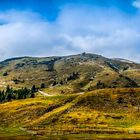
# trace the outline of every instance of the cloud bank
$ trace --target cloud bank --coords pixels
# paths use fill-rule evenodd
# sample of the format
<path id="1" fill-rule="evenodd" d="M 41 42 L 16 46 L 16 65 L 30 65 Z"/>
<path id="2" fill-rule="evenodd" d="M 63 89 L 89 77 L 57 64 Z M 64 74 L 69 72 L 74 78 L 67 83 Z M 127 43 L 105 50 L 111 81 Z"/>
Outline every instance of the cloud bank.
<path id="1" fill-rule="evenodd" d="M 110 8 L 83 6 L 78 7 L 73 5 L 68 5 L 60 8 L 60 12 L 56 20 L 51 22 L 46 20 L 40 15 L 34 12 L 30 11 L 21 11 L 11 10 L 4 12 L 0 12 L 0 59 L 2 60 L 10 57 L 21 56 L 41 56 L 64 55 L 74 54 L 78 53 L 85 52 L 95 53 L 103 55 L 107 57 L 119 57 L 129 59 L 140 62 L 140 27 L 139 29 L 140 21 L 140 17 L 139 13 L 132 16 L 128 16 L 127 14 L 123 13 L 116 9 L 111 7 Z"/>

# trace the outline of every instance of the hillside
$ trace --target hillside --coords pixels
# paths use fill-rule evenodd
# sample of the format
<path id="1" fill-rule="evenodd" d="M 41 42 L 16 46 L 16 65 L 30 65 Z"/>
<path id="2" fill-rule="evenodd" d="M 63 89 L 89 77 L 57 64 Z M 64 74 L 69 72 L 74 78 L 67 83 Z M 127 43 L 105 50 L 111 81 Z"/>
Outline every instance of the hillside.
<path id="1" fill-rule="evenodd" d="M 140 64 L 135 63 L 128 60 L 120 59 L 109 59 L 99 55 L 83 53 L 77 55 L 58 57 L 46 57 L 42 58 L 28 57 L 13 58 L 0 62 L 0 79 L 1 93 L 3 96 L 3 100 L 0 105 L 0 139 L 35 139 L 33 138 L 42 139 L 50 138 L 55 139 L 83 139 L 88 138 L 90 139 L 97 138 L 101 139 L 140 138 L 140 121 L 139 117 L 140 103 Z M 4 91 L 2 91 L 7 85 L 11 85 Z M 40 88 L 37 91 L 35 87 Z M 28 94 L 24 92 L 28 90 Z"/>
<path id="2" fill-rule="evenodd" d="M 0 105 L 0 130 L 1 128 L 0 137 L 6 137 L 11 138 L 11 137 L 19 139 L 19 137 L 26 138 L 37 137 L 38 139 L 52 137 L 52 139 L 60 138 L 75 139 L 81 138 L 82 139 L 86 138 L 93 139 L 91 138 L 112 139 L 117 139 L 128 138 L 135 139 L 140 137 L 140 128 L 139 109 L 140 101 L 139 103 L 140 95 L 140 88 L 135 88 L 131 89 L 125 88 L 120 88 L 116 89 L 107 89 L 97 90 L 85 93 L 81 95 L 76 94 L 70 95 L 58 95 L 50 97 L 44 97 L 38 94 L 37 98 L 31 99 L 27 99 L 5 103 Z"/>
<path id="3" fill-rule="evenodd" d="M 45 87 L 53 87 L 57 90 L 59 87 L 63 87 L 62 93 L 65 93 L 65 91 L 71 92 L 71 93 L 91 90 L 100 88 L 104 88 L 127 87 L 136 87 L 140 86 L 140 82 L 139 78 L 140 74 L 140 64 L 135 63 L 127 60 L 117 59 L 109 59 L 99 55 L 94 54 L 82 53 L 82 54 L 60 57 L 46 57 L 42 58 L 28 57 L 22 57 L 18 58 L 8 59 L 0 63 L 0 87 L 3 88 L 7 85 L 11 85 L 13 87 L 18 88 L 26 86 L 30 88 L 33 84 L 40 88 L 41 83 L 45 83 Z"/>

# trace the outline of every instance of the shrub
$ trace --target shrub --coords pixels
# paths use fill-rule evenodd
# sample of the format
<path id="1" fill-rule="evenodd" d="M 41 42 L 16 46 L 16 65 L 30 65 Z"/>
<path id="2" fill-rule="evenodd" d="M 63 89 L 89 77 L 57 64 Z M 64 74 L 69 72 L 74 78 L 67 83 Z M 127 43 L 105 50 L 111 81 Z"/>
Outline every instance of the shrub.
<path id="1" fill-rule="evenodd" d="M 4 71 L 3 76 L 7 76 L 8 74 L 9 73 L 5 72 Z"/>
<path id="2" fill-rule="evenodd" d="M 45 88 L 45 84 L 43 82 L 40 87 L 41 88 Z"/>

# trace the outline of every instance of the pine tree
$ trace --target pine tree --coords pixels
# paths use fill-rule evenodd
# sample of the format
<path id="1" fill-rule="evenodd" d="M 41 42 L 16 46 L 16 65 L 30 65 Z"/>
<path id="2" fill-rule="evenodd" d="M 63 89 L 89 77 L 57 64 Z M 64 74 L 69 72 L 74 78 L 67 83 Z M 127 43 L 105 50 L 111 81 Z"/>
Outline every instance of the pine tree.
<path id="1" fill-rule="evenodd" d="M 3 96 L 1 90 L 0 92 L 0 102 L 4 101 L 3 100 Z"/>
<path id="2" fill-rule="evenodd" d="M 40 87 L 41 88 L 45 88 L 45 84 L 43 82 Z"/>
<path id="3" fill-rule="evenodd" d="M 61 79 L 60 84 L 63 85 L 63 81 Z"/>
<path id="4" fill-rule="evenodd" d="M 55 86 L 57 83 L 55 80 L 52 85 L 53 86 Z"/>
<path id="5" fill-rule="evenodd" d="M 36 88 L 34 84 L 31 89 L 31 93 L 35 93 L 36 92 Z"/>
<path id="6" fill-rule="evenodd" d="M 14 89 L 10 88 L 9 84 L 6 88 L 5 97 L 5 101 L 11 101 L 13 97 L 13 90 Z"/>

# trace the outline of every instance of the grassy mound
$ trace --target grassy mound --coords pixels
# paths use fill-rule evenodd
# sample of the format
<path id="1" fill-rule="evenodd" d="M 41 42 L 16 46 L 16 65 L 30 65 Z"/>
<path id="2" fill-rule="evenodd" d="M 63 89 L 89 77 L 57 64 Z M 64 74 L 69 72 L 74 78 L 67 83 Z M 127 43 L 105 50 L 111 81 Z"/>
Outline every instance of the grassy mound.
<path id="1" fill-rule="evenodd" d="M 58 95 L 49 97 L 45 97 L 39 96 L 37 98 L 14 101 L 6 103 L 0 105 L 1 110 L 0 111 L 0 128 L 4 130 L 9 129 L 9 130 L 14 129 L 19 134 L 21 130 L 22 132 L 38 136 L 42 136 L 42 137 L 50 135 L 69 135 L 82 136 L 80 135 L 87 136 L 85 135 L 92 136 L 98 136 L 107 135 L 116 136 L 120 135 L 120 137 L 127 136 L 138 137 L 140 133 L 140 118 L 139 120 L 140 112 L 139 114 L 140 106 L 140 88 L 120 88 L 116 89 L 105 89 L 97 90 L 89 92 L 83 94 L 63 95 Z M 10 135 L 10 131 L 6 131 L 9 133 Z"/>

